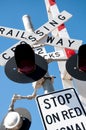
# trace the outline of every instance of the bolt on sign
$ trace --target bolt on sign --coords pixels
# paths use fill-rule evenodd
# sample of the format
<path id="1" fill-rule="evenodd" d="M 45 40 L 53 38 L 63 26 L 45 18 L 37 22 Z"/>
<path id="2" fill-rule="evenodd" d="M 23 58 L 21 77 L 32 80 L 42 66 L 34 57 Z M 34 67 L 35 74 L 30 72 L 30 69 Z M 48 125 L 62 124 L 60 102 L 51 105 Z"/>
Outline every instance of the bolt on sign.
<path id="1" fill-rule="evenodd" d="M 86 130 L 86 114 L 84 109 L 76 92 L 74 88 L 68 88 L 70 89 L 66 89 L 59 91 L 57 91 L 43 95 L 39 96 L 37 96 L 36 100 L 38 108 L 39 108 L 39 110 L 43 124 L 43 125 L 45 129 L 46 130 Z"/>

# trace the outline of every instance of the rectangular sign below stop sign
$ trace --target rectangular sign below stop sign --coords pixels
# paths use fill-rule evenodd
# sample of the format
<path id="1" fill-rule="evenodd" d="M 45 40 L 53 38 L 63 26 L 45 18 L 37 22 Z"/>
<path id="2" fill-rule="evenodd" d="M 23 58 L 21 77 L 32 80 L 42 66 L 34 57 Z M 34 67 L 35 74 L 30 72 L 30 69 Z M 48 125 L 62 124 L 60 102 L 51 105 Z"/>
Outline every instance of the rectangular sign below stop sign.
<path id="1" fill-rule="evenodd" d="M 68 88 L 70 89 L 65 89 L 60 91 L 56 91 L 48 94 L 40 95 L 42 96 L 37 96 L 36 100 L 38 108 L 39 108 L 39 110 L 43 124 L 45 130 L 86 130 L 86 113 L 82 105 L 76 92 L 74 88 Z"/>

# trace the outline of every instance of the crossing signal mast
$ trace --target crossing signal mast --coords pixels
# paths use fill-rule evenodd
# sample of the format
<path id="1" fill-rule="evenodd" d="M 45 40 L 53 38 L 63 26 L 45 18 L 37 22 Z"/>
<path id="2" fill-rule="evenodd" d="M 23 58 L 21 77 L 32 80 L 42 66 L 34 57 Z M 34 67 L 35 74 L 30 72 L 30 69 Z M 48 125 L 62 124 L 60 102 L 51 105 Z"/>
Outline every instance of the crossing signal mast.
<path id="1" fill-rule="evenodd" d="M 85 59 L 86 59 L 85 55 L 85 51 L 86 45 L 82 45 L 82 42 L 78 49 L 74 49 L 73 50 L 72 45 L 70 49 L 66 47 L 65 47 L 61 49 L 63 50 L 65 54 L 67 59 L 69 59 L 67 63 L 67 61 L 58 61 L 58 64 L 61 75 L 62 82 L 64 89 L 67 88 L 71 88 L 71 87 L 76 89 L 78 92 L 78 93 L 83 105 L 84 105 L 84 108 L 86 108 L 86 92 L 85 85 L 86 87 L 86 82 L 84 81 L 86 81 L 85 77 L 86 79 L 85 66 L 86 66 Z M 53 17 L 54 17 L 60 13 L 59 9 L 56 2 L 54 1 L 56 0 L 45 0 L 46 9 L 47 9 L 48 18 L 51 19 Z M 70 37 L 65 25 L 66 24 L 63 24 L 61 25 L 53 31 L 52 30 L 52 35 L 55 36 L 63 37 L 64 39 L 64 37 L 69 39 Z M 60 49 L 62 48 L 59 48 L 55 46 L 55 51 L 59 50 Z M 78 54 L 75 53 L 75 50 L 78 50 Z M 75 42 L 74 45 L 75 47 Z"/>
<path id="2" fill-rule="evenodd" d="M 18 130 L 27 130 L 30 128 L 31 122 L 31 117 L 30 113 L 26 109 L 20 108 L 15 109 L 14 107 L 14 103 L 18 100 L 25 99 L 30 99 L 28 100 L 35 98 L 36 96 L 37 89 L 43 86 L 44 90 L 44 93 L 48 93 L 54 91 L 53 83 L 55 76 L 50 76 L 48 72 L 48 64 L 53 61 L 57 61 L 61 75 L 61 77 L 64 89 L 69 88 L 75 88 L 77 87 L 82 103 L 86 105 L 85 100 L 86 99 L 85 92 L 85 85 L 86 75 L 85 70 L 86 72 L 85 50 L 86 46 L 82 44 L 82 40 L 71 39 L 64 24 L 72 15 L 66 11 L 64 11 L 60 13 L 56 3 L 55 0 L 45 0 L 45 3 L 49 21 L 35 31 L 34 30 L 31 24 L 29 17 L 28 15 L 23 16 L 23 21 L 25 29 L 25 31 L 23 30 L 19 30 L 5 27 L 1 26 L 1 36 L 17 39 L 21 40 L 0 55 L 0 65 L 5 66 L 5 72 L 8 78 L 16 82 L 21 83 L 31 83 L 32 81 L 33 85 L 34 91 L 32 95 L 23 96 L 14 94 L 12 98 L 11 103 L 9 106 L 8 112 L 1 123 L 0 130 L 4 130 L 8 129 L 13 130 L 13 129 Z M 54 46 L 55 50 L 55 52 L 48 53 L 47 54 L 44 45 L 47 45 Z M 52 37 L 47 36 L 50 32 L 52 35 Z M 78 50 L 78 54 L 76 54 L 75 50 Z M 75 82 L 76 86 L 74 86 L 73 82 Z M 75 60 L 75 64 L 73 66 L 72 62 L 73 64 Z M 71 73 L 71 66 L 73 71 Z M 53 58 L 52 56 L 51 54 L 53 54 Z M 10 72 L 9 70 L 10 67 Z M 80 90 L 82 89 L 83 91 Z"/>

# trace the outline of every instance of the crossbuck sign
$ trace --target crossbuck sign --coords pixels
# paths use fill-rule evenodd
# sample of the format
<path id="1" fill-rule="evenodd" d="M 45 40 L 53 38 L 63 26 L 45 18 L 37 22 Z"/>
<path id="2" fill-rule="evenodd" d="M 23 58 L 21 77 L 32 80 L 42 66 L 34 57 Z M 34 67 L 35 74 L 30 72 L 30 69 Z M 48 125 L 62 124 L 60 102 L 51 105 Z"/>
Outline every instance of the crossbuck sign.
<path id="1" fill-rule="evenodd" d="M 51 38 L 47 37 L 47 35 L 57 27 L 65 22 L 70 18 L 72 17 L 72 15 L 66 11 L 65 10 L 61 12 L 58 16 L 59 17 L 55 17 L 53 20 L 53 18 L 40 27 L 35 31 L 31 33 L 31 34 L 23 30 L 20 30 L 6 27 L 0 26 L 0 36 L 7 37 L 7 38 L 11 38 L 15 39 L 20 40 L 19 42 L 14 45 L 10 48 L 6 50 L 6 51 L 1 54 L 0 55 L 0 65 L 2 65 L 2 66 L 6 64 L 8 60 L 14 56 L 15 47 L 20 44 L 24 43 L 25 42 L 32 46 L 32 45 L 37 44 L 39 43 L 37 42 L 42 42 L 40 41 L 46 39 L 48 43 L 49 43 L 49 42 Z M 81 41 L 78 41 L 80 46 L 81 42 Z M 53 37 L 53 41 L 55 40 Z M 72 41 L 73 42 L 75 42 L 75 40 Z M 70 40 L 70 42 L 72 45 L 71 41 Z M 63 43 L 63 40 L 62 41 Z"/>
<path id="2" fill-rule="evenodd" d="M 82 105 L 75 90 L 76 89 L 70 88 L 72 89 L 67 89 L 60 91 L 54 92 L 47 94 L 39 96 L 36 99 L 37 103 L 41 116 L 45 130 L 86 130 L 86 114 Z"/>

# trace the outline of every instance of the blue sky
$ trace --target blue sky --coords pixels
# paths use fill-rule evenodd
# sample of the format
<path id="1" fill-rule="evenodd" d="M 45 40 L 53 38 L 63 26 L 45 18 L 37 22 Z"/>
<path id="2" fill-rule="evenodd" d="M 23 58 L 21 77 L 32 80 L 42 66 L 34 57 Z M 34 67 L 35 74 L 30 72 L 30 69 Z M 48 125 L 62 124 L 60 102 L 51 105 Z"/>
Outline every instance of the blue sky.
<path id="1" fill-rule="evenodd" d="M 15 1 L 9 0 L 2 0 L 4 1 L 0 1 L 0 26 L 4 26 L 19 29 L 23 29 L 24 31 L 24 28 L 22 20 L 22 16 L 26 14 L 30 15 L 34 28 L 35 29 L 36 29 L 46 22 L 47 22 L 47 14 L 45 6 L 44 0 L 13 0 Z M 86 14 L 85 16 L 86 10 L 86 1 L 84 0 L 80 1 L 76 0 L 56 0 L 57 3 L 60 11 L 66 10 L 67 11 L 73 15 L 73 17 L 65 24 L 69 33 L 70 37 L 75 39 L 79 39 L 83 40 L 83 43 L 86 43 Z M 23 95 L 28 95 L 32 93 L 33 91 L 31 84 L 19 84 L 12 81 L 8 79 L 4 72 L 4 67 L 1 66 L 0 69 L 0 123 L 6 114 L 13 94 L 15 93 Z M 35 128 L 38 130 L 44 130 L 40 117 L 35 100 L 30 101 L 28 100 L 20 100 L 22 101 L 17 101 L 15 104 L 15 108 L 22 107 L 23 107 L 29 110 L 32 116 L 32 124 L 30 130 L 35 130 Z M 49 64 L 49 69 L 48 67 L 49 72 L 51 75 L 55 75 L 56 77 L 54 84 L 55 90 L 59 90 L 63 89 L 58 68 L 56 62 Z M 17 42 L 19 42 L 17 40 L 9 39 L 4 37 L 0 37 L 0 53 L 1 53 Z M 38 91 L 38 95 L 42 94 L 44 93 L 42 88 Z"/>

